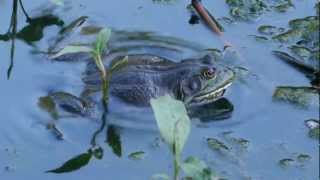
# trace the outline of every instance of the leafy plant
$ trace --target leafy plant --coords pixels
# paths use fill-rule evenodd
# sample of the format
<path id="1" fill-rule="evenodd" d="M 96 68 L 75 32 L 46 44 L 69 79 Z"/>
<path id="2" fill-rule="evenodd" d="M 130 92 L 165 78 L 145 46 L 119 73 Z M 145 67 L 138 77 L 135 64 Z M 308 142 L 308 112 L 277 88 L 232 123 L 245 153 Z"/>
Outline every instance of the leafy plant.
<path id="1" fill-rule="evenodd" d="M 190 120 L 187 114 L 187 112 L 183 102 L 174 99 L 168 95 L 166 95 L 155 99 L 151 99 L 151 105 L 158 125 L 161 135 L 166 143 L 168 144 L 171 151 L 174 156 L 174 179 L 178 179 L 179 175 L 180 167 L 180 159 L 181 153 L 189 135 L 190 131 Z"/>

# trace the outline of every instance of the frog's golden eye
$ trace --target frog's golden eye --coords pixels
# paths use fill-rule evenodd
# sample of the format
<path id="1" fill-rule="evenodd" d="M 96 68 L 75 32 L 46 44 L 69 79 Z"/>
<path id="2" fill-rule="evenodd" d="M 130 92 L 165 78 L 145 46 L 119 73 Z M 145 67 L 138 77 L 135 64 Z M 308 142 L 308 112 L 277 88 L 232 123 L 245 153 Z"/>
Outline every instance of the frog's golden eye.
<path id="1" fill-rule="evenodd" d="M 207 69 L 202 70 L 201 74 L 203 78 L 207 79 L 211 79 L 215 77 L 216 69 L 214 68 L 205 68 Z"/>

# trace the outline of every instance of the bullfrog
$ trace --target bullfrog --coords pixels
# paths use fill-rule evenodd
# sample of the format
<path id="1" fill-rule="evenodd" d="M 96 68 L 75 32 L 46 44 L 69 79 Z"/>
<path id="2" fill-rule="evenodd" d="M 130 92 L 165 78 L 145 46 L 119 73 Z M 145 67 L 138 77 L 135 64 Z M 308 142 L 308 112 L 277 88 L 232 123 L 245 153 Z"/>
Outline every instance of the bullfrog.
<path id="1" fill-rule="evenodd" d="M 113 73 L 110 80 L 110 94 L 130 104 L 138 106 L 148 106 L 151 98 L 156 98 L 168 94 L 176 99 L 184 102 L 186 106 L 199 106 L 213 102 L 222 97 L 225 91 L 231 84 L 234 78 L 234 73 L 230 68 L 214 63 L 214 60 L 212 56 L 208 55 L 198 58 L 185 59 L 177 62 L 159 56 L 144 54 L 135 54 L 133 55 L 127 55 L 128 63 L 122 68 Z M 94 65 L 88 67 L 83 79 L 86 85 L 86 88 L 95 91 L 101 90 L 101 82 L 100 75 Z M 125 57 L 119 56 L 114 59 L 111 63 L 112 64 L 119 61 Z"/>
<path id="2" fill-rule="evenodd" d="M 150 99 L 159 97 L 168 94 L 178 100 L 183 101 L 191 114 L 197 114 L 199 107 L 213 108 L 209 105 L 213 103 L 213 107 L 218 106 L 217 102 L 221 101 L 221 98 L 228 87 L 232 84 L 235 74 L 232 69 L 220 64 L 215 61 L 213 56 L 208 55 L 198 58 L 183 59 L 179 61 L 175 61 L 151 54 L 132 54 L 126 56 L 128 59 L 126 65 L 113 72 L 109 84 L 109 92 L 111 96 L 115 97 L 128 104 L 136 106 L 149 106 Z M 92 104 L 90 96 L 101 91 L 101 82 L 100 74 L 95 64 L 90 62 L 87 66 L 82 79 L 85 85 L 84 90 L 80 97 L 75 96 L 64 92 L 55 92 L 51 93 L 47 96 L 51 101 L 46 100 L 50 105 L 55 104 L 58 108 L 73 114 L 77 114 L 83 116 L 87 115 Z M 124 56 L 116 56 L 110 64 L 114 64 L 124 58 Z M 191 110 L 195 108 L 196 112 Z M 226 110 L 230 110 L 229 106 Z"/>

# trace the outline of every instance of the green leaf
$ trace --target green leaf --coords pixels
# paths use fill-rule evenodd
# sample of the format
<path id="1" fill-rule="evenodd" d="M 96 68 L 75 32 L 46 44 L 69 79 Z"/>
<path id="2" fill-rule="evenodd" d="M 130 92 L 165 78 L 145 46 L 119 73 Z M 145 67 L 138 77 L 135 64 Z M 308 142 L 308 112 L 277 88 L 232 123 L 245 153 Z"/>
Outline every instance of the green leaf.
<path id="1" fill-rule="evenodd" d="M 174 99 L 168 95 L 166 95 L 155 99 L 151 99 L 150 102 L 156 119 L 161 135 L 167 144 L 172 148 L 171 150 L 178 155 L 180 154 L 186 141 L 190 131 L 190 120 L 187 114 L 187 112 L 183 102 Z"/>
<path id="2" fill-rule="evenodd" d="M 49 57 L 52 59 L 59 57 L 63 55 L 74 53 L 87 52 L 92 52 L 92 49 L 89 47 L 85 46 L 69 45 L 67 46 L 62 49 L 57 53 Z"/>
<path id="3" fill-rule="evenodd" d="M 92 156 L 92 154 L 89 150 L 89 152 L 78 155 L 64 163 L 61 167 L 51 170 L 45 172 L 49 173 L 62 173 L 71 172 L 79 169 L 87 165 L 89 162 Z"/>
<path id="4" fill-rule="evenodd" d="M 318 106 L 319 104 L 318 93 L 317 89 L 310 87 L 302 87 L 284 86 L 280 86 L 276 88 L 273 95 L 273 99 L 277 101 L 281 101 L 291 103 L 297 105 L 301 107 L 307 108 L 310 106 Z"/>
<path id="5" fill-rule="evenodd" d="M 121 141 L 120 136 L 118 132 L 114 126 L 109 126 L 107 130 L 107 142 L 112 149 L 114 153 L 115 154 L 119 157 L 123 156 L 122 155 Z"/>
<path id="6" fill-rule="evenodd" d="M 181 166 L 183 170 L 187 177 L 191 177 L 192 179 L 193 180 L 211 180 L 213 175 L 213 174 L 206 164 L 206 163 L 202 161 L 195 157 L 188 157 Z"/>
<path id="7" fill-rule="evenodd" d="M 318 127 L 316 128 L 310 129 L 308 134 L 310 138 L 312 138 L 318 140 L 320 139 L 320 128 Z"/>
<path id="8" fill-rule="evenodd" d="M 131 153 L 128 157 L 133 160 L 141 160 L 143 157 L 145 153 L 146 152 L 140 151 L 135 152 Z"/>
<path id="9" fill-rule="evenodd" d="M 111 35 L 111 29 L 107 28 L 102 28 L 104 29 L 101 29 L 97 36 L 97 38 L 94 44 L 94 52 L 97 54 L 101 55 L 105 49 L 108 41 L 109 41 L 109 39 Z"/>

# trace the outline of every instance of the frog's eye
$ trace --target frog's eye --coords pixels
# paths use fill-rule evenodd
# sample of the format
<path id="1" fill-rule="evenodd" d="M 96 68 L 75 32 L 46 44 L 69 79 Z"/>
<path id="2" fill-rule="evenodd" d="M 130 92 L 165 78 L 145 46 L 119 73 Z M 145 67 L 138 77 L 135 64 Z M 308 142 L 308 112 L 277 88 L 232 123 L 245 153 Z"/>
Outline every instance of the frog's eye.
<path id="1" fill-rule="evenodd" d="M 203 78 L 207 79 L 211 79 L 215 77 L 216 69 L 212 67 L 211 68 L 207 68 L 203 70 L 202 70 L 201 74 Z"/>

